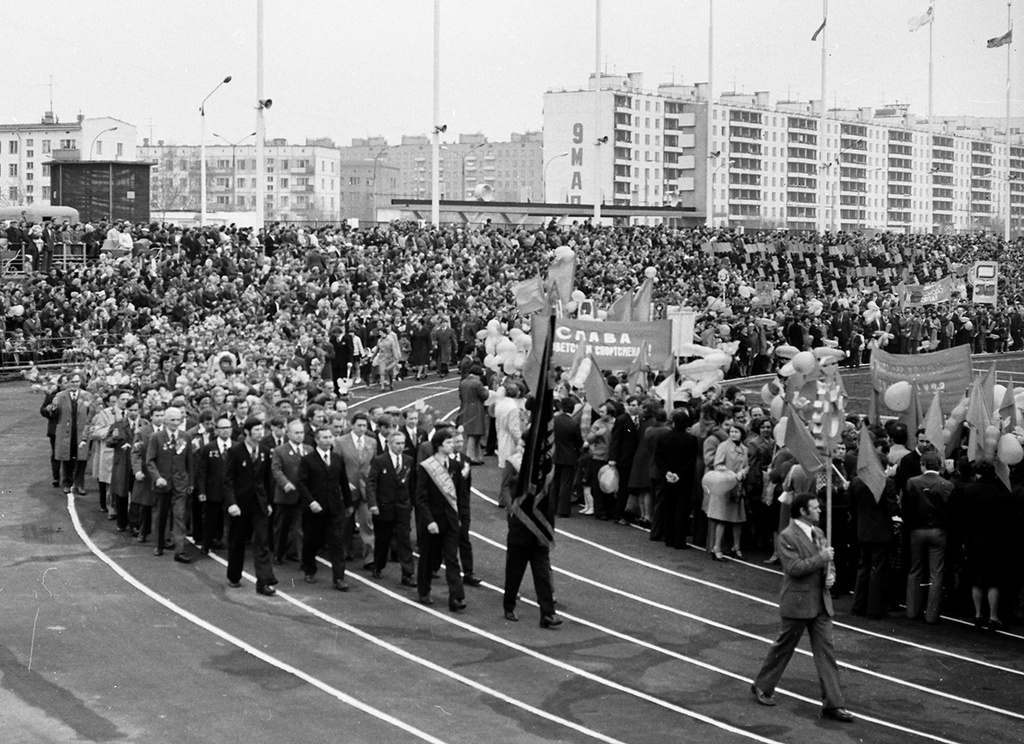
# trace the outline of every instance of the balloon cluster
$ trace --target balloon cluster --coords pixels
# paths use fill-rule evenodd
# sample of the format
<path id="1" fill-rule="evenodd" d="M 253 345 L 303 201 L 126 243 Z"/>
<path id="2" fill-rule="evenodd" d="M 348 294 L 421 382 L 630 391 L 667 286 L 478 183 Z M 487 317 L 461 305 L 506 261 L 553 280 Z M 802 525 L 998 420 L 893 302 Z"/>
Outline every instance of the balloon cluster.
<path id="1" fill-rule="evenodd" d="M 477 334 L 477 338 L 484 342 L 486 355 L 484 359 L 484 366 L 497 372 L 503 372 L 507 375 L 511 375 L 521 372 L 525 366 L 527 358 L 532 348 L 532 337 L 519 328 L 513 328 L 509 331 L 498 319 L 491 319 L 487 324 L 486 328 L 481 330 Z"/>
<path id="2" fill-rule="evenodd" d="M 739 347 L 739 342 L 722 343 L 718 349 L 695 344 L 685 344 L 678 350 L 681 357 L 698 357 L 692 361 L 679 365 L 677 370 L 682 379 L 679 390 L 689 392 L 693 397 L 697 398 L 722 381 L 733 362 L 733 358 Z"/>
<path id="3" fill-rule="evenodd" d="M 980 445 L 978 459 L 983 462 L 992 463 L 999 462 L 1009 466 L 1014 466 L 1024 461 L 1024 427 L 1019 422 L 1024 421 L 1024 391 L 1017 392 L 1013 401 L 1013 406 L 1016 410 L 1011 417 L 1003 418 L 1001 413 L 1006 397 L 1007 387 L 997 383 L 993 389 L 992 413 L 988 424 L 980 431 L 972 432 L 972 436 L 978 436 Z M 953 440 L 960 428 L 969 419 L 971 397 L 964 397 L 952 410 L 943 427 L 943 444 L 947 446 Z"/>
<path id="4" fill-rule="evenodd" d="M 846 351 L 826 346 L 816 348 L 811 351 L 801 351 L 790 345 L 782 345 L 775 349 L 776 356 L 788 360 L 779 371 L 778 380 L 770 382 L 763 386 L 761 392 L 762 400 L 769 408 L 772 418 L 778 422 L 774 429 L 775 442 L 780 446 L 784 445 L 789 417 L 783 415 L 787 402 L 801 418 L 821 445 L 838 439 L 844 414 L 846 394 L 838 370 L 838 362 L 846 357 Z"/>

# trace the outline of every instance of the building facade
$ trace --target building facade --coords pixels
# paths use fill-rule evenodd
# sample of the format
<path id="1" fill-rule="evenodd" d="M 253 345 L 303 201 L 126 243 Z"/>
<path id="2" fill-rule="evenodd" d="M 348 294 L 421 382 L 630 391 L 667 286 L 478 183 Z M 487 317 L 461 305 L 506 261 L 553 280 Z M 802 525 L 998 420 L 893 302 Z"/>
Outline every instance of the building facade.
<path id="1" fill-rule="evenodd" d="M 70 161 L 88 160 L 105 161 L 133 161 L 137 159 L 135 126 L 112 117 L 86 117 L 80 114 L 72 122 L 62 122 L 51 112 L 46 112 L 39 122 L 24 124 L 0 124 L 0 205 L 11 206 L 31 204 L 50 205 L 50 163 L 55 160 Z"/>
<path id="2" fill-rule="evenodd" d="M 256 147 L 254 143 L 230 145 L 207 145 L 207 212 L 255 212 L 257 195 L 262 190 L 268 220 L 295 221 L 338 221 L 345 216 L 341 201 L 342 171 L 337 149 L 330 140 L 308 140 L 306 145 L 291 145 L 282 139 L 269 139 L 264 146 L 265 182 L 262 189 L 257 189 Z M 201 148 L 197 145 L 169 145 L 159 141 L 155 146 L 146 142 L 139 149 L 141 158 L 154 162 L 151 192 L 151 205 L 155 214 L 170 211 L 200 211 Z"/>
<path id="3" fill-rule="evenodd" d="M 713 224 L 762 228 L 838 230 L 889 230 L 937 233 L 989 229 L 1000 233 L 1007 218 L 1013 235 L 1024 231 L 1024 140 L 1019 120 L 1012 121 L 1009 146 L 1003 121 L 965 117 L 937 118 L 931 125 L 908 112 L 905 106 L 828 111 L 822 137 L 821 102 L 771 101 L 768 93 L 724 93 L 712 104 L 710 133 L 708 127 L 706 85 L 662 85 L 654 92 L 645 89 L 640 75 L 591 77 L 588 90 L 549 90 L 544 97 L 544 184 L 548 201 L 592 203 L 597 192 L 604 204 L 654 206 L 683 205 L 705 214 L 710 203 Z"/>
<path id="4" fill-rule="evenodd" d="M 451 200 L 477 199 L 478 193 L 485 191 L 496 201 L 539 201 L 543 199 L 542 176 L 542 140 L 540 132 L 512 133 L 509 141 L 491 142 L 481 133 L 459 135 L 458 141 L 441 143 L 439 177 L 442 199 Z M 403 136 L 399 144 L 391 145 L 382 137 L 353 139 L 350 146 L 341 148 L 343 159 L 393 165 L 398 171 L 396 196 L 411 198 L 430 198 L 432 189 L 432 157 L 430 136 Z"/>

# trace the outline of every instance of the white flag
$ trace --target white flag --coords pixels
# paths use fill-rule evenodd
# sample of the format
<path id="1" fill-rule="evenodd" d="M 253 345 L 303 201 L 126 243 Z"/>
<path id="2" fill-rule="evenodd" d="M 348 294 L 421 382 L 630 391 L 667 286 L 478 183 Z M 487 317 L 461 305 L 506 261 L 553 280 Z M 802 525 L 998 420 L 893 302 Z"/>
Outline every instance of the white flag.
<path id="1" fill-rule="evenodd" d="M 920 15 L 910 18 L 908 22 L 909 31 L 912 32 L 917 30 L 924 26 L 933 23 L 933 5 L 930 3 L 926 12 Z"/>

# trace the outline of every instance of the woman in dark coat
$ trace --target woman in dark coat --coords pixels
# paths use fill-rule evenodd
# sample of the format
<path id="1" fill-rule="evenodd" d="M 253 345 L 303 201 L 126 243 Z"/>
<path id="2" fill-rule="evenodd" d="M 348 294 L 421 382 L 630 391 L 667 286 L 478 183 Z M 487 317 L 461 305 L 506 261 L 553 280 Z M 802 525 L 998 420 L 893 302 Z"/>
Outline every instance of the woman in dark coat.
<path id="1" fill-rule="evenodd" d="M 415 370 L 417 380 L 426 376 L 427 368 L 429 363 L 431 344 L 431 332 L 424 319 L 420 317 L 416 322 L 410 334 L 410 345 L 409 366 Z"/>
<path id="2" fill-rule="evenodd" d="M 1013 558 L 1014 499 L 1010 490 L 1000 481 L 991 464 L 976 464 L 978 480 L 955 487 L 951 499 L 951 525 L 957 525 L 958 536 L 962 541 L 975 612 L 975 625 L 996 630 L 1005 627 L 999 618 L 1000 586 L 1007 581 Z M 988 619 L 982 615 L 986 598 L 988 602 Z"/>

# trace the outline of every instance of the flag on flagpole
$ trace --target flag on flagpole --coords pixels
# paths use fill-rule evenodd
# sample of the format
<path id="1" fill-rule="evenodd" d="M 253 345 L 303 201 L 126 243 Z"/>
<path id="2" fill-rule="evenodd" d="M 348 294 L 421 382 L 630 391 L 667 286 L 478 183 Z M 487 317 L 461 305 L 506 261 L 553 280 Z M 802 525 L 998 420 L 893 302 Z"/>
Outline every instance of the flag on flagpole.
<path id="1" fill-rule="evenodd" d="M 976 377 L 971 389 L 968 406 L 964 422 L 971 427 L 967 455 L 969 461 L 974 462 L 979 459 L 982 453 L 982 446 L 985 430 L 992 418 L 991 410 L 994 394 L 984 383 L 988 375 Z"/>
<path id="2" fill-rule="evenodd" d="M 510 513 L 532 532 L 541 544 L 549 547 L 554 544 L 553 511 L 550 504 L 549 489 L 553 467 L 554 436 L 553 431 L 553 394 L 550 376 L 550 366 L 553 344 L 555 320 L 552 315 L 538 321 L 548 325 L 546 344 L 539 349 L 540 375 L 537 387 L 533 391 L 534 397 L 533 406 L 514 497 L 510 507 Z"/>
<path id="3" fill-rule="evenodd" d="M 570 251 L 564 255 L 560 254 L 557 251 L 548 270 L 547 287 L 550 292 L 555 295 L 557 300 L 561 300 L 563 306 L 570 301 L 574 279 L 576 260 L 576 254 Z"/>
<path id="4" fill-rule="evenodd" d="M 1004 430 L 1011 432 L 1021 425 L 1019 418 L 1019 414 L 1015 400 L 1016 392 L 1012 383 L 1006 386 L 1006 391 L 998 411 L 1000 420 L 1007 418 L 1009 419 L 1008 427 Z"/>
<path id="5" fill-rule="evenodd" d="M 808 474 L 814 474 L 824 466 L 824 457 L 819 454 L 813 438 L 797 412 L 787 403 L 785 407 L 785 414 L 787 418 L 784 446 L 789 451 Z"/>
<path id="6" fill-rule="evenodd" d="M 921 406 L 917 383 L 912 381 L 911 386 L 911 397 L 910 404 L 907 409 L 900 416 L 900 421 L 906 425 L 909 439 L 909 446 L 916 446 L 916 437 L 918 429 L 921 428 L 924 417 Z"/>
<path id="7" fill-rule="evenodd" d="M 632 314 L 633 300 L 633 296 L 631 291 L 627 291 L 610 305 L 608 309 L 606 320 L 612 322 L 629 322 L 633 320 Z"/>
<path id="8" fill-rule="evenodd" d="M 886 477 L 872 438 L 867 426 L 862 425 L 857 460 L 857 475 L 872 493 L 876 502 L 880 502 L 886 483 Z"/>
<path id="9" fill-rule="evenodd" d="M 827 17 L 822 20 L 820 25 L 814 33 L 811 38 L 812 41 L 816 41 L 818 37 L 825 28 L 827 21 Z"/>
<path id="10" fill-rule="evenodd" d="M 998 48 L 1006 45 L 1012 43 L 1012 29 L 1002 35 L 988 39 L 986 44 L 987 48 Z"/>
<path id="11" fill-rule="evenodd" d="M 909 31 L 912 32 L 932 23 L 934 18 L 934 7 L 931 2 L 926 12 L 920 15 L 912 17 L 908 20 Z"/>
<path id="12" fill-rule="evenodd" d="M 652 303 L 653 295 L 653 277 L 647 277 L 641 286 L 634 295 L 631 304 L 631 321 L 648 322 L 651 320 Z"/>
<path id="13" fill-rule="evenodd" d="M 654 395 L 663 401 L 666 408 L 670 413 L 674 406 L 674 398 L 676 386 L 676 376 L 674 371 L 669 371 L 663 381 L 654 387 L 652 391 Z"/>
<path id="14" fill-rule="evenodd" d="M 635 393 L 638 388 L 645 393 L 648 391 L 649 383 L 647 372 L 651 370 L 648 351 L 648 343 L 641 343 L 640 352 L 637 357 L 633 360 L 627 372 L 627 380 L 631 394 Z"/>
<path id="15" fill-rule="evenodd" d="M 583 392 L 584 400 L 595 410 L 613 396 L 612 392 L 592 355 L 588 355 L 581 364 L 575 376 L 570 378 L 570 384 Z"/>
<path id="16" fill-rule="evenodd" d="M 926 415 L 924 426 L 925 434 L 929 441 L 938 451 L 942 452 L 944 448 L 943 434 L 944 428 L 944 422 L 941 408 L 940 395 L 937 390 Z"/>
<path id="17" fill-rule="evenodd" d="M 543 350 L 553 343 L 553 324 L 548 314 L 536 314 L 531 317 L 531 324 L 530 333 L 532 340 L 531 350 L 527 356 L 522 375 L 529 392 L 537 391 L 540 382 Z"/>
<path id="18" fill-rule="evenodd" d="M 539 275 L 512 285 L 512 292 L 520 315 L 526 315 L 547 310 L 547 304 L 548 300 L 544 290 L 543 281 Z"/>

